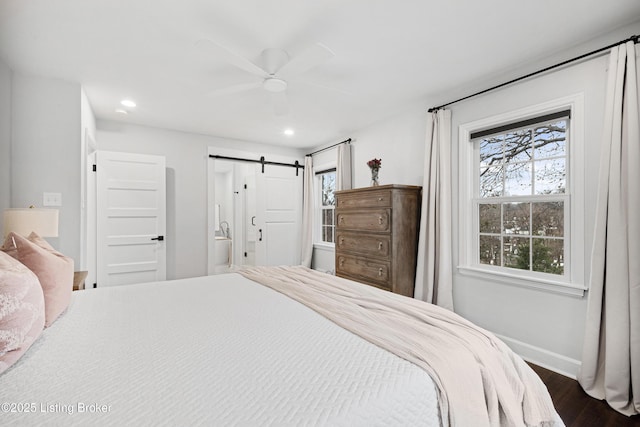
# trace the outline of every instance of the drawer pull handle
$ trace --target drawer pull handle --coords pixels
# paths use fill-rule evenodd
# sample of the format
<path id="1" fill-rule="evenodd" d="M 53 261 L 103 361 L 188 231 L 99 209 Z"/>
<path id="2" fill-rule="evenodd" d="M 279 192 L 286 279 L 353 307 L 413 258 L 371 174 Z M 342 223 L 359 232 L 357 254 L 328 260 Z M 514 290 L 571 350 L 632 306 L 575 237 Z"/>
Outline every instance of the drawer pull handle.
<path id="1" fill-rule="evenodd" d="M 379 197 L 378 200 L 378 201 L 382 201 L 385 199 L 383 197 Z"/>
<path id="2" fill-rule="evenodd" d="M 382 250 L 383 244 L 382 242 L 378 242 L 378 249 L 379 251 Z"/>
<path id="3" fill-rule="evenodd" d="M 344 223 L 344 218 L 345 217 L 341 216 L 339 218 L 339 223 L 342 223 L 340 224 Z"/>
<path id="4" fill-rule="evenodd" d="M 339 262 L 340 267 L 343 267 L 344 265 L 344 258 L 341 258 Z"/>
<path id="5" fill-rule="evenodd" d="M 383 267 L 379 268 L 378 272 L 378 276 L 379 276 L 381 277 L 383 273 L 383 268 L 381 268 Z"/>
<path id="6" fill-rule="evenodd" d="M 383 223 L 383 217 L 381 216 L 380 215 L 378 219 L 379 225 L 382 225 Z"/>
<path id="7" fill-rule="evenodd" d="M 344 244 L 344 238 L 342 237 L 340 237 L 339 244 L 342 245 Z"/>

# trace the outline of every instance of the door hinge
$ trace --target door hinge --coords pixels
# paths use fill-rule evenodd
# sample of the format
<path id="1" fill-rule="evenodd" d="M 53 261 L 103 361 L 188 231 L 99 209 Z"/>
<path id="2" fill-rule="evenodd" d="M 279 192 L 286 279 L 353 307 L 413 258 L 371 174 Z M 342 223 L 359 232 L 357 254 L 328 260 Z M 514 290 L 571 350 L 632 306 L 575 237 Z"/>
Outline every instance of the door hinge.
<path id="1" fill-rule="evenodd" d="M 93 288 L 97 288 L 97 283 L 93 283 Z"/>
<path id="2" fill-rule="evenodd" d="M 248 257 L 248 253 L 246 252 L 244 252 L 244 256 L 245 258 Z"/>
<path id="3" fill-rule="evenodd" d="M 97 171 L 97 166 L 95 163 L 92 167 L 92 171 L 95 172 Z"/>
<path id="4" fill-rule="evenodd" d="M 248 188 L 246 183 L 245 185 L 244 183 L 244 189 L 247 189 Z"/>

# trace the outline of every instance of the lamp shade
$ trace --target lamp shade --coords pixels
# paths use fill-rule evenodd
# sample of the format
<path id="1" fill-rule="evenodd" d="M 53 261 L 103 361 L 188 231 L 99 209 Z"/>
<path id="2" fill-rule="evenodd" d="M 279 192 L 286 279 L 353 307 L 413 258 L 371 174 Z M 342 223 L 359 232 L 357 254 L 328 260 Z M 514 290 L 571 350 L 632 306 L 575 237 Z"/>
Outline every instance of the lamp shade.
<path id="1" fill-rule="evenodd" d="M 18 208 L 16 209 L 6 209 L 4 212 L 4 221 L 3 228 L 5 238 L 11 231 L 26 237 L 33 231 L 41 237 L 58 237 L 58 217 L 59 211 L 56 209 L 19 208 Z"/>

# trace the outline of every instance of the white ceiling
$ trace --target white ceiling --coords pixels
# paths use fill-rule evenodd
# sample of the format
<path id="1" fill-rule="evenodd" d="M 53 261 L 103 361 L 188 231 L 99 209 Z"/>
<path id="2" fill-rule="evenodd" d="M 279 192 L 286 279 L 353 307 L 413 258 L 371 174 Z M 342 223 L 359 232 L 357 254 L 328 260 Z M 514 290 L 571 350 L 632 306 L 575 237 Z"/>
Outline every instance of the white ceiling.
<path id="1" fill-rule="evenodd" d="M 232 138 L 304 148 L 334 141 L 412 105 L 447 101 L 491 80 L 492 76 L 518 68 L 640 19 L 640 0 L 548 0 L 526 1 L 500 0 L 395 0 L 0 0 L 0 57 L 16 71 L 79 82 L 84 88 L 97 118 Z M 235 84 L 255 82 L 258 78 L 194 46 L 198 40 L 207 38 L 258 64 L 263 48 L 283 48 L 293 57 L 319 41 L 336 53 L 332 60 L 288 81 L 289 115 L 276 116 L 264 89 L 211 97 L 206 93 Z M 114 112 L 122 98 L 133 98 L 139 105 L 127 116 Z M 293 138 L 282 135 L 285 127 L 296 129 Z"/>

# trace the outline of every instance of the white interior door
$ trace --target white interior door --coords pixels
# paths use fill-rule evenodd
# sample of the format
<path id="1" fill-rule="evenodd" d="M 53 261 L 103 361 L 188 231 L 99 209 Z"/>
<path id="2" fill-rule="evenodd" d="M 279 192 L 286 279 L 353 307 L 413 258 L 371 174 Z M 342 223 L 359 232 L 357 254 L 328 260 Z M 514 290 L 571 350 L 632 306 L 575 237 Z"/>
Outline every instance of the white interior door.
<path id="1" fill-rule="evenodd" d="M 299 173 L 296 177 L 296 169 L 290 167 L 270 165 L 265 165 L 265 173 L 261 172 L 262 165 L 257 165 L 256 178 L 256 208 L 257 216 L 256 265 L 300 265 L 300 237 L 302 214 L 302 190 L 303 174 Z"/>
<path id="2" fill-rule="evenodd" d="M 165 158 L 161 156 L 114 152 L 98 151 L 96 156 L 97 218 L 97 287 L 156 281 L 166 280 L 166 189 Z"/>

